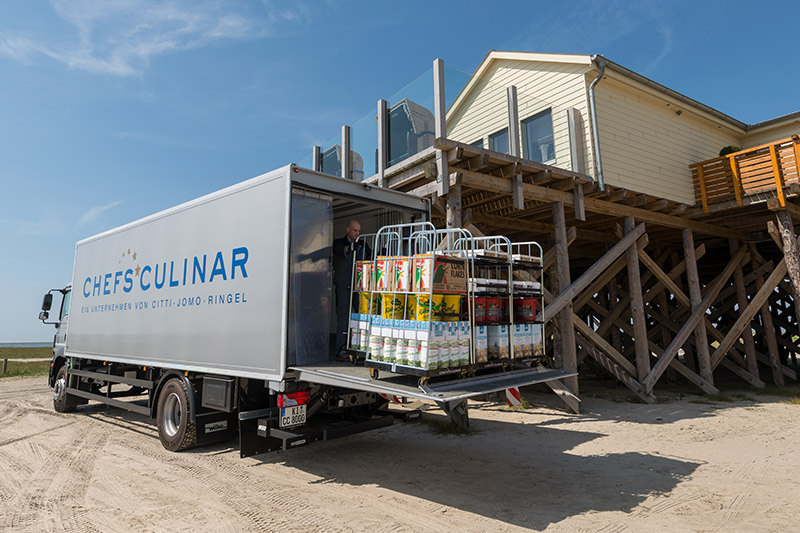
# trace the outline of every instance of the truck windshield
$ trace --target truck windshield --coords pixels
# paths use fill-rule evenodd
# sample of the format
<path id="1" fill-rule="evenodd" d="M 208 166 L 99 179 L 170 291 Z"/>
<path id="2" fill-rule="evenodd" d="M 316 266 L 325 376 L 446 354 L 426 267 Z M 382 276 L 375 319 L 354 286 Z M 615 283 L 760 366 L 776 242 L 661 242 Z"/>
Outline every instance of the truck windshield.
<path id="1" fill-rule="evenodd" d="M 60 320 L 65 319 L 69 315 L 69 311 L 71 296 L 71 291 L 67 291 L 63 297 L 60 314 Z"/>

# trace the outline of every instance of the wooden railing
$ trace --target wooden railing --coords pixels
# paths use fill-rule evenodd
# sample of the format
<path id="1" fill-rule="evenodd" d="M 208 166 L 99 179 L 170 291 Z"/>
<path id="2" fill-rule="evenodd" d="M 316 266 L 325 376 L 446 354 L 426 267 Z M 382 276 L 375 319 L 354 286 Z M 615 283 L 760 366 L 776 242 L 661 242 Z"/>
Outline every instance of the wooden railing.
<path id="1" fill-rule="evenodd" d="M 737 152 L 724 156 L 690 165 L 693 177 L 694 190 L 696 203 L 702 204 L 704 212 L 708 212 L 710 203 L 735 198 L 738 206 L 743 205 L 743 198 L 748 195 L 766 191 L 775 191 L 781 206 L 785 205 L 784 187 L 791 183 L 798 183 L 800 176 L 798 172 L 798 161 L 800 161 L 800 136 L 796 135 L 789 138 Z"/>

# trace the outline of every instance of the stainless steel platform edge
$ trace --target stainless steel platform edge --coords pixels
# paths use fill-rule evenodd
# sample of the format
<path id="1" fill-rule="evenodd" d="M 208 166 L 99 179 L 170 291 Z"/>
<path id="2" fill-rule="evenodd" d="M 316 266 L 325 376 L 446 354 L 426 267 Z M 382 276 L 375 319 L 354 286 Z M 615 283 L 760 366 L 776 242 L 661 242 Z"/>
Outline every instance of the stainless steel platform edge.
<path id="1" fill-rule="evenodd" d="M 364 391 L 441 402 L 453 402 L 479 395 L 500 391 L 512 387 L 517 387 L 566 378 L 577 374 L 556 370 L 539 368 L 535 369 L 527 369 L 455 380 L 426 386 L 422 388 L 354 375 L 352 367 L 346 373 L 324 368 L 293 367 L 298 380 L 325 385 L 344 387 Z"/>

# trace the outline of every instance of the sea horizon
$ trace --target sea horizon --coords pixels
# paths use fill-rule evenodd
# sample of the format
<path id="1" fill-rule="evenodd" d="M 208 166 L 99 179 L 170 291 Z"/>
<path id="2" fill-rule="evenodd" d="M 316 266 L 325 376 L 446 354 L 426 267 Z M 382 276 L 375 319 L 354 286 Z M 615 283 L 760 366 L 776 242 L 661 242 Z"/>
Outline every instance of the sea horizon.
<path id="1" fill-rule="evenodd" d="M 52 346 L 52 341 L 33 342 L 19 341 L 14 341 L 12 342 L 0 342 L 0 347 L 32 347 L 47 347 Z"/>

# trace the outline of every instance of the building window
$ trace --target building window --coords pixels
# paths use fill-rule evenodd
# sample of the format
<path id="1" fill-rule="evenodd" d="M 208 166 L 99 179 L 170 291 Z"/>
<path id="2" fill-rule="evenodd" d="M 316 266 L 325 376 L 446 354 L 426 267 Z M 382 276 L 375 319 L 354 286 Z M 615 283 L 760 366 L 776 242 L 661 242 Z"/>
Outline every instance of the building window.
<path id="1" fill-rule="evenodd" d="M 471 145 L 477 147 L 482 148 L 484 147 L 484 143 L 483 138 L 482 138 L 470 143 Z"/>
<path id="2" fill-rule="evenodd" d="M 489 136 L 489 149 L 500 153 L 509 154 L 509 141 L 508 128 L 505 128 Z"/>
<path id="3" fill-rule="evenodd" d="M 547 109 L 522 121 L 522 131 L 523 157 L 527 159 L 539 162 L 543 162 L 555 160 L 552 119 L 551 109 Z"/>

